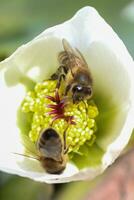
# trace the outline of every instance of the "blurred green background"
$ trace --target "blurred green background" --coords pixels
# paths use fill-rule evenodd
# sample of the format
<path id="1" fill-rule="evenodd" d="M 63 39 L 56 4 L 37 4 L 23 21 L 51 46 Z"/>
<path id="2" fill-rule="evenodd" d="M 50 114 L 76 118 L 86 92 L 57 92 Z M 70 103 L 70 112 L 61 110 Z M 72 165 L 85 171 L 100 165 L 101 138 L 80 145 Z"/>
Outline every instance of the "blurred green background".
<path id="1" fill-rule="evenodd" d="M 77 10 L 84 6 L 90 5 L 95 7 L 104 18 L 113 28 L 124 42 L 132 56 L 134 57 L 134 2 L 129 0 L 73 0 L 37 0 L 11 0 L 13 1 L 5 0 L 0 0 L 0 60 L 1 60 L 8 56 L 18 47 L 22 44 L 27 42 L 40 33 L 45 29 L 56 24 L 61 23 L 70 18 L 74 15 Z M 28 200 L 83 200 L 86 195 L 92 187 L 95 187 L 95 182 L 90 183 L 88 182 L 79 182 L 63 184 L 51 185 L 33 182 L 33 181 L 15 176 L 8 175 L 1 172 L 0 175 L 0 200 L 20 200 L 24 198 Z"/>

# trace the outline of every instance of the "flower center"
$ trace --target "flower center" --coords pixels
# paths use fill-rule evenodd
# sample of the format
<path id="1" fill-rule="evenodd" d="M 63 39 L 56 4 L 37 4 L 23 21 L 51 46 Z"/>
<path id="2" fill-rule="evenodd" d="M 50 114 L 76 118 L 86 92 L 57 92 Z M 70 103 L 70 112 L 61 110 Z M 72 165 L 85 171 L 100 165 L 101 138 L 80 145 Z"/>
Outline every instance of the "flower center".
<path id="1" fill-rule="evenodd" d="M 88 143 L 90 146 L 95 141 L 95 137 L 96 125 L 95 119 L 98 114 L 98 110 L 96 106 L 93 101 L 89 101 L 85 100 L 78 103 L 74 104 L 68 101 L 66 97 L 62 96 L 62 90 L 55 90 L 56 86 L 56 81 L 51 80 L 47 81 L 43 81 L 42 83 L 37 83 L 33 91 L 29 91 L 26 96 L 22 104 L 22 112 L 27 113 L 32 113 L 31 130 L 27 133 L 29 137 L 32 142 L 36 143 L 38 138 L 41 131 L 51 126 L 51 127 L 55 129 L 62 138 L 63 134 L 67 127 L 66 140 L 67 144 L 69 148 L 67 153 L 71 154 L 80 153 L 80 147 Z"/>

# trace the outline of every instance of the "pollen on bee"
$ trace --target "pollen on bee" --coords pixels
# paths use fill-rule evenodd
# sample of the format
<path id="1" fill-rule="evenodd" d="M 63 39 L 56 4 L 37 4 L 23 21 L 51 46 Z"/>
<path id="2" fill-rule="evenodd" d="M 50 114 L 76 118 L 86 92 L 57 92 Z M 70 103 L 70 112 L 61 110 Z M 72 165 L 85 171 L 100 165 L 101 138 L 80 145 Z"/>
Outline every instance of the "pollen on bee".
<path id="1" fill-rule="evenodd" d="M 76 150 L 79 151 L 80 147 L 88 142 L 93 143 L 96 137 L 95 134 L 96 127 L 97 127 L 95 119 L 99 112 L 97 106 L 92 102 L 84 100 L 84 104 L 82 101 L 76 104 L 72 102 L 67 103 L 63 95 L 62 97 L 62 92 L 60 89 L 58 92 L 55 90 L 56 86 L 56 81 L 52 80 L 47 80 L 36 84 L 34 90 L 28 92 L 22 103 L 21 109 L 23 113 L 32 113 L 31 128 L 28 134 L 31 141 L 35 143 L 36 142 L 41 131 L 51 126 L 58 132 L 62 138 L 65 130 L 66 130 L 66 141 L 69 148 L 68 152 L 75 155 Z"/>

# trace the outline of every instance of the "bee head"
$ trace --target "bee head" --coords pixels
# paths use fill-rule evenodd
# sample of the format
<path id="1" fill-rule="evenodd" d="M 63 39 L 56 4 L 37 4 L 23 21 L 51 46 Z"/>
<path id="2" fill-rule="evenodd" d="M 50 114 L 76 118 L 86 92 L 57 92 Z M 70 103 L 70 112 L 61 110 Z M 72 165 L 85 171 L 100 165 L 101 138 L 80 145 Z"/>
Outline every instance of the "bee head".
<path id="1" fill-rule="evenodd" d="M 90 86 L 86 87 L 88 86 L 79 85 L 75 85 L 72 89 L 72 91 L 73 95 L 72 93 L 73 103 L 77 103 L 78 102 L 86 99 L 90 99 L 92 95 L 92 87 Z"/>

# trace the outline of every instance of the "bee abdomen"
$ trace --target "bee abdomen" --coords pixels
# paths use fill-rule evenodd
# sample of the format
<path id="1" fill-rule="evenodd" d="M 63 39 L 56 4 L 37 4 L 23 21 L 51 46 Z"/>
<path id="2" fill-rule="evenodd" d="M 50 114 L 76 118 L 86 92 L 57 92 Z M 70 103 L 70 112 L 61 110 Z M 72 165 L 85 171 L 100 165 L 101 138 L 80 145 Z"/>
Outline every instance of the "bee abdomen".
<path id="1" fill-rule="evenodd" d="M 43 167 L 48 173 L 53 174 L 61 174 L 64 170 L 66 168 L 66 164 L 62 162 L 56 161 L 54 159 L 48 158 L 41 158 L 41 160 L 40 160 Z"/>
<path id="2" fill-rule="evenodd" d="M 41 152 L 41 154 L 48 158 L 51 158 L 57 160 L 61 160 L 62 148 L 62 144 L 61 139 L 57 132 L 53 129 L 51 128 L 49 128 L 43 131 L 38 140 L 37 145 L 39 152 Z"/>

